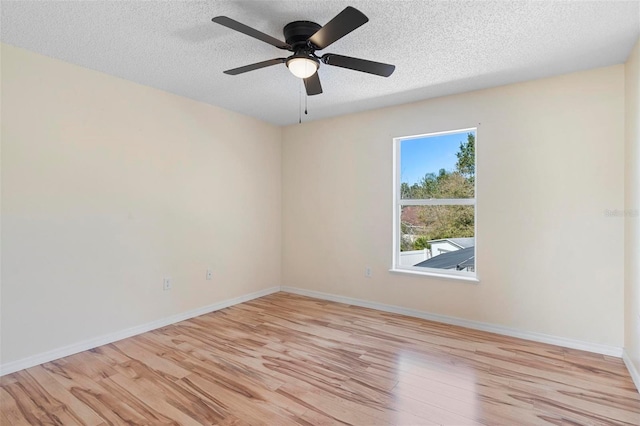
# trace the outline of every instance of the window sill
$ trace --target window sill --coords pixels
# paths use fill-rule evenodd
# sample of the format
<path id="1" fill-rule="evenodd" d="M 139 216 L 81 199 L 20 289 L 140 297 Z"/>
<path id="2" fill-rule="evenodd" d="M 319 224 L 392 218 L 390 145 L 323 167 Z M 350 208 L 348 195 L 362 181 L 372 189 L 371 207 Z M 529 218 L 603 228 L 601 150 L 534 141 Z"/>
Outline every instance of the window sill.
<path id="1" fill-rule="evenodd" d="M 396 273 L 413 275 L 426 276 L 437 278 L 450 279 L 460 281 L 465 281 L 473 283 L 479 283 L 480 281 L 477 277 L 463 276 L 462 275 L 444 274 L 429 272 L 420 271 L 405 269 L 397 269 L 393 268 L 388 270 L 389 272 Z"/>

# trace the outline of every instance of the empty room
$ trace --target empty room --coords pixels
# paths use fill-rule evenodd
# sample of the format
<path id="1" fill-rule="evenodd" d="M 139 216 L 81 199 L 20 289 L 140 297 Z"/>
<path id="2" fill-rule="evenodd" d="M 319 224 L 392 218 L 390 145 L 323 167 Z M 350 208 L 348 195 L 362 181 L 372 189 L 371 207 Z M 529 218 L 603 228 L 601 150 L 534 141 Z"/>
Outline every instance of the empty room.
<path id="1" fill-rule="evenodd" d="M 640 425 L 640 1 L 292 1 L 0 1 L 0 425 Z"/>

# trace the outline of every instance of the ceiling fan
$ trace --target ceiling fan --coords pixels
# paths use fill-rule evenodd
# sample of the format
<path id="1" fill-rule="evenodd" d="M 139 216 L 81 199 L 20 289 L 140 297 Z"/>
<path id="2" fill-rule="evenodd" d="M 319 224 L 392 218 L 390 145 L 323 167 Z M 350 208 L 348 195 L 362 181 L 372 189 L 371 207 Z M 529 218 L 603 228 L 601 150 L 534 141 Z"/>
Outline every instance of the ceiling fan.
<path id="1" fill-rule="evenodd" d="M 304 80 L 306 91 L 309 96 L 323 93 L 321 83 L 317 72 L 321 63 L 386 77 L 390 76 L 396 69 L 393 65 L 329 53 L 317 57 L 316 50 L 322 50 L 364 24 L 368 22 L 368 18 L 361 12 L 352 7 L 347 7 L 324 26 L 308 21 L 294 21 L 284 26 L 283 31 L 286 42 L 277 39 L 225 16 L 214 17 L 212 21 L 272 45 L 280 49 L 294 52 L 291 56 L 264 61 L 224 71 L 225 74 L 235 75 L 278 64 L 285 63 L 288 68 L 295 76 Z"/>

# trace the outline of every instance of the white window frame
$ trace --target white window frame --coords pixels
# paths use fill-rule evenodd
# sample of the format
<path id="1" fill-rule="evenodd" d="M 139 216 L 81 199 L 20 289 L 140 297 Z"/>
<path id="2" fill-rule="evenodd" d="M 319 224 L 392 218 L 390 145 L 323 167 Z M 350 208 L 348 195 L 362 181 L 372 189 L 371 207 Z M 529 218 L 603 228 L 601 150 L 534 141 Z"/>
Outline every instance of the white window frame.
<path id="1" fill-rule="evenodd" d="M 474 198 L 460 199 L 401 199 L 401 153 L 400 146 L 402 141 L 440 136 L 450 134 L 475 132 L 476 149 L 478 141 L 478 127 L 472 127 L 448 131 L 435 132 L 417 135 L 393 138 L 393 248 L 391 272 L 395 272 L 460 280 L 479 282 L 477 261 L 475 261 L 474 272 L 465 271 L 449 270 L 434 268 L 400 265 L 400 251 L 401 227 L 400 218 L 402 206 L 463 205 L 474 205 L 474 233 L 475 243 L 474 254 L 477 260 L 478 246 L 477 229 L 477 172 L 474 184 Z M 477 151 L 475 157 L 477 171 Z"/>

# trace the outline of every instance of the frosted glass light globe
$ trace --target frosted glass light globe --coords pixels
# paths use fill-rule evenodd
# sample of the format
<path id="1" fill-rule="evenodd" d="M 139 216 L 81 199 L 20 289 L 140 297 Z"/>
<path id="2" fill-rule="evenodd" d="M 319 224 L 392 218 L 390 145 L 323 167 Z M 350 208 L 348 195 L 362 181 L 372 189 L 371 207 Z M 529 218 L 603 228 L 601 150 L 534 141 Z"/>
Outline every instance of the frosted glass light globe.
<path id="1" fill-rule="evenodd" d="M 309 77 L 313 75 L 317 70 L 319 66 L 317 62 L 311 59 L 302 57 L 295 57 L 287 60 L 287 66 L 292 74 L 297 77 L 304 79 Z"/>

